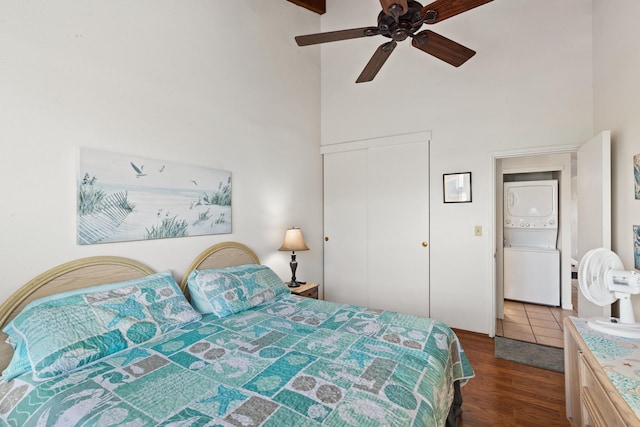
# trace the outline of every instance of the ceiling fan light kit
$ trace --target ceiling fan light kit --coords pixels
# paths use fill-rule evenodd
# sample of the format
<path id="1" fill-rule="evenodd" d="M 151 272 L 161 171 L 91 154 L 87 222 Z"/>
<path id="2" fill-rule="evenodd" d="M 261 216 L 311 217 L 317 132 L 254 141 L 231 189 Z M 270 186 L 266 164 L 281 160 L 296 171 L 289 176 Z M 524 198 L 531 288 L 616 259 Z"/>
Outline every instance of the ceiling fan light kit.
<path id="1" fill-rule="evenodd" d="M 392 40 L 382 44 L 374 53 L 372 57 L 356 81 L 356 83 L 367 82 L 373 80 L 399 42 L 412 38 L 412 46 L 456 67 L 460 66 L 473 56 L 476 52 L 458 43 L 429 30 L 418 32 L 423 24 L 433 24 L 487 3 L 493 0 L 437 0 L 424 7 L 416 1 L 410 0 L 379 0 L 383 10 L 378 14 L 378 23 L 376 27 L 367 27 L 297 36 L 295 40 L 299 46 L 305 46 L 350 39 L 381 35 Z"/>
<path id="2" fill-rule="evenodd" d="M 588 325 L 595 330 L 614 335 L 631 338 L 640 338 L 640 324 L 635 321 L 630 294 L 640 294 L 640 275 L 635 271 L 625 271 L 619 257 L 613 252 L 605 248 L 597 248 L 586 253 L 579 264 L 578 279 L 580 290 L 586 299 L 597 305 L 603 306 L 620 300 L 620 318 L 611 318 L 595 317 L 588 319 Z"/>

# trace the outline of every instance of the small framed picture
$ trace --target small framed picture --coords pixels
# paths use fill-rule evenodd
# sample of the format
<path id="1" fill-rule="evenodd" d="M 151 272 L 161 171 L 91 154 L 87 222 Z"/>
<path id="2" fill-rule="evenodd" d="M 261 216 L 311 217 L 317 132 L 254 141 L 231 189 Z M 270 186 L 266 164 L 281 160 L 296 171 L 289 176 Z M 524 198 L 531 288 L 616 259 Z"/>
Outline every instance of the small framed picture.
<path id="1" fill-rule="evenodd" d="M 471 172 L 464 172 L 458 173 L 443 174 L 444 203 L 467 203 L 472 202 L 472 189 Z"/>

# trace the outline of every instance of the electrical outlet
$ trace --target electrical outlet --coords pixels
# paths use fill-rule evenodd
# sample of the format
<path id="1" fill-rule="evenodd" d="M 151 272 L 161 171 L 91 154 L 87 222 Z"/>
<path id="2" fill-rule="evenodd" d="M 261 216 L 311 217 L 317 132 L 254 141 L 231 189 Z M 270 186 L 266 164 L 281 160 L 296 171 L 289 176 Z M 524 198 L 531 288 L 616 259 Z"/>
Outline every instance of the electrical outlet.
<path id="1" fill-rule="evenodd" d="M 474 227 L 474 235 L 477 236 L 482 236 L 482 226 L 478 225 Z"/>

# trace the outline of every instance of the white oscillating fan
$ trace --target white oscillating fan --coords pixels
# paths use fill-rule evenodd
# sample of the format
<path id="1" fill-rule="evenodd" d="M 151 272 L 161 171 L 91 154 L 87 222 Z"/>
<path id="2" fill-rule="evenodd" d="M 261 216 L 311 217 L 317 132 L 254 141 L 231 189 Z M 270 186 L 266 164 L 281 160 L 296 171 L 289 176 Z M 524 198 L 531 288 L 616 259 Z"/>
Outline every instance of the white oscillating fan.
<path id="1" fill-rule="evenodd" d="M 596 330 L 615 335 L 633 338 L 640 338 L 640 323 L 636 323 L 633 311 L 630 295 L 640 293 L 640 276 L 634 271 L 625 271 L 620 258 L 613 252 L 605 248 L 599 248 L 588 251 L 579 263 L 578 280 L 581 292 L 592 303 L 602 306 L 614 303 L 618 298 L 620 302 L 620 318 L 592 318 L 588 319 L 589 326 Z"/>

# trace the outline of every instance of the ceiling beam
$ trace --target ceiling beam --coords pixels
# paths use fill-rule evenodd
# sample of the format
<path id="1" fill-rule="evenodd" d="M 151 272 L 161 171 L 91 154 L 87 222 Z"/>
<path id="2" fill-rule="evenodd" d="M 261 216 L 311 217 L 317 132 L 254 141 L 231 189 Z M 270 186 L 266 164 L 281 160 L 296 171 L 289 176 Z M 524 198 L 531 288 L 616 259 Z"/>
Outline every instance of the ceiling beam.
<path id="1" fill-rule="evenodd" d="M 326 0 L 287 0 L 290 2 L 319 14 L 324 14 L 326 11 Z"/>

